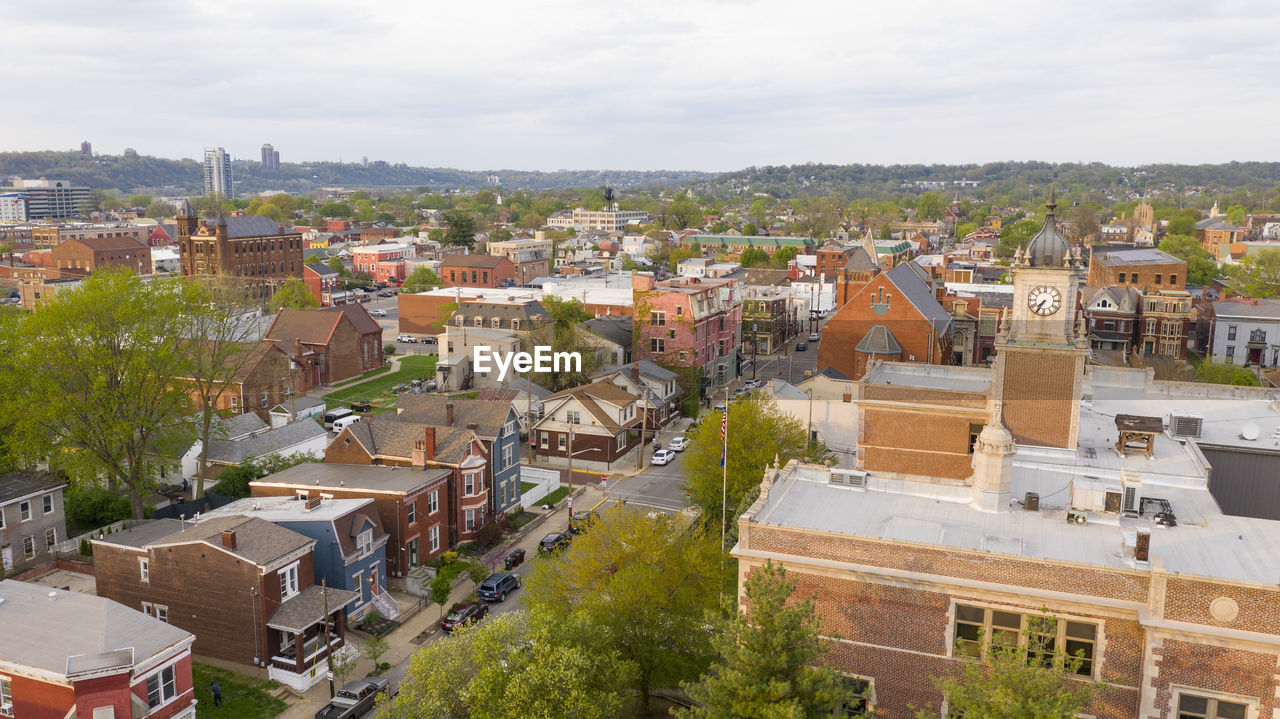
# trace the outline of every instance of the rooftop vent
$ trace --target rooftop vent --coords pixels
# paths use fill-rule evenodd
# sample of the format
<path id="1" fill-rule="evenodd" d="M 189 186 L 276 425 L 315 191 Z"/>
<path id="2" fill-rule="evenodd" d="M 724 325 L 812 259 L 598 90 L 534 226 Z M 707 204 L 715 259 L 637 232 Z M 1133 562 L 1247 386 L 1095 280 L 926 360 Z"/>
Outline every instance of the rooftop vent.
<path id="1" fill-rule="evenodd" d="M 859 488 L 865 488 L 866 478 L 866 473 L 859 471 L 847 471 L 831 470 L 830 475 L 829 484 Z"/>
<path id="2" fill-rule="evenodd" d="M 1202 430 L 1203 417 L 1197 413 L 1185 411 L 1170 412 L 1168 428 L 1170 436 L 1177 438 L 1185 438 L 1200 439 Z"/>
<path id="3" fill-rule="evenodd" d="M 1026 492 L 1024 496 L 1023 507 L 1025 511 L 1035 512 L 1039 510 L 1039 494 L 1035 492 Z"/>

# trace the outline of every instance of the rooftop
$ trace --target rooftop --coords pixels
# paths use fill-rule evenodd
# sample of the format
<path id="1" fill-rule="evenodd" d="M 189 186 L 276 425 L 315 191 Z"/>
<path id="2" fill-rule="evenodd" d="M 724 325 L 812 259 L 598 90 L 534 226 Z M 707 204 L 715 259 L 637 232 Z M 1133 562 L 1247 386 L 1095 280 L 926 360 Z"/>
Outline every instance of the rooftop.
<path id="1" fill-rule="evenodd" d="M 1092 258 L 1108 266 L 1121 266 L 1155 264 L 1185 264 L 1185 261 L 1166 252 L 1152 248 L 1146 248 L 1111 250 L 1099 248 L 1093 250 Z"/>
<path id="2" fill-rule="evenodd" d="M 451 470 L 429 468 L 422 471 L 391 467 L 326 463 L 304 463 L 255 481 L 251 485 L 273 485 L 335 487 L 366 490 L 377 493 L 407 494 L 435 483 L 449 476 Z"/>
<path id="3" fill-rule="evenodd" d="M 20 472 L 11 472 L 0 476 L 0 506 L 5 504 L 26 497 L 51 491 L 67 485 L 52 475 L 40 473 Z"/>

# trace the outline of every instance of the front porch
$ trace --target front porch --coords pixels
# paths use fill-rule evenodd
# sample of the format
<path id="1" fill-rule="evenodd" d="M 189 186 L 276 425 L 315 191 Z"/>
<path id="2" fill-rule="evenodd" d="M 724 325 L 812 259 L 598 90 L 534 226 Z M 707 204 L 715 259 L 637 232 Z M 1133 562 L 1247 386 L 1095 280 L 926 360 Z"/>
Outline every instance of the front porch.
<path id="1" fill-rule="evenodd" d="M 270 679 L 280 682 L 299 692 L 304 692 L 326 677 L 328 652 L 333 652 L 335 657 L 348 654 L 354 650 L 345 643 L 345 607 L 360 598 L 356 592 L 324 588 L 312 585 L 281 605 L 266 624 L 269 629 L 268 649 L 271 657 L 268 674 Z M 328 629 L 326 633 L 326 607 Z"/>

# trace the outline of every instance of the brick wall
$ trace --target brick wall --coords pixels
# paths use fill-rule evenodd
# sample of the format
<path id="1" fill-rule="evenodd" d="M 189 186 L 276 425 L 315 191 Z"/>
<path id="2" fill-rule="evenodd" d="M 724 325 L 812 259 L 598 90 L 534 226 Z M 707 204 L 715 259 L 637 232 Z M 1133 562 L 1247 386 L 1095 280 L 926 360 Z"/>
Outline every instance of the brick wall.
<path id="1" fill-rule="evenodd" d="M 1004 348 L 999 351 L 1005 356 L 1003 395 L 1004 401 L 1004 422 L 1018 443 L 1041 446 L 1068 447 L 1072 417 L 1079 400 L 1072 396 L 1078 359 L 1074 356 L 1035 352 L 1020 352 L 1010 348 Z"/>
<path id="2" fill-rule="evenodd" d="M 1157 690 L 1155 705 L 1159 719 L 1170 719 L 1176 716 L 1176 685 L 1199 688 L 1249 697 L 1256 702 L 1260 711 L 1254 716 L 1271 717 L 1277 708 L 1277 658 L 1274 652 L 1258 652 L 1165 638 L 1158 647 L 1152 647 L 1155 658 L 1155 674 L 1150 679 L 1150 685 Z"/>
<path id="3" fill-rule="evenodd" d="M 951 362 L 948 338 L 938 336 L 933 327 L 884 275 L 877 275 L 831 317 L 823 328 L 822 341 L 818 348 L 817 368 L 829 366 L 849 376 L 856 376 L 854 365 L 855 347 L 875 325 L 885 325 L 902 347 L 903 360 L 942 364 Z M 881 315 L 872 306 L 874 295 L 879 305 L 888 305 Z M 881 289 L 888 302 L 878 302 Z"/>
<path id="4" fill-rule="evenodd" d="M 1280 590 L 1170 577 L 1165 594 L 1164 617 L 1169 620 L 1195 623 L 1238 630 L 1280 635 L 1280 614 L 1275 610 L 1280 604 Z M 1220 620 L 1214 617 L 1210 610 L 1211 604 L 1220 597 L 1232 600 L 1237 608 L 1237 616 L 1230 620 Z M 1162 537 L 1157 533 L 1152 539 L 1158 542 Z"/>
<path id="5" fill-rule="evenodd" d="M 977 421 L 961 416 L 906 411 L 898 411 L 864 407 L 861 413 L 859 448 L 863 469 L 961 479 L 969 477 L 972 473 L 972 456 L 969 451 L 970 424 Z"/>

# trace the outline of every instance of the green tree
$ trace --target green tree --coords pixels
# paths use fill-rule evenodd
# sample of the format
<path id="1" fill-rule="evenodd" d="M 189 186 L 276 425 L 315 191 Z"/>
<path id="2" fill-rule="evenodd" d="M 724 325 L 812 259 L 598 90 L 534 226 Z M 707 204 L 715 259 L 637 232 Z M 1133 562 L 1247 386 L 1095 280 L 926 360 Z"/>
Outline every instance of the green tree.
<path id="1" fill-rule="evenodd" d="M 1260 386 L 1260 382 L 1256 374 L 1249 370 L 1242 367 L 1216 362 L 1209 360 L 1204 360 L 1198 366 L 1196 372 L 1197 379 L 1203 382 L 1221 384 L 1245 386 Z"/>
<path id="2" fill-rule="evenodd" d="M 1166 231 L 1171 235 L 1194 235 L 1196 223 L 1200 220 L 1200 215 L 1199 211 L 1189 208 L 1180 211 L 1168 220 L 1166 227 Z"/>
<path id="3" fill-rule="evenodd" d="M 687 198 L 683 197 L 673 203 L 668 211 L 666 225 L 667 229 L 677 230 L 703 226 L 703 215 L 701 210 L 697 205 Z"/>
<path id="4" fill-rule="evenodd" d="M 1065 656 L 1054 648 L 1052 637 L 1056 636 L 1056 619 L 1048 616 L 1033 616 L 1017 641 L 989 641 L 982 662 L 967 661 L 953 663 L 951 673 L 934 678 L 934 684 L 943 695 L 952 716 L 980 717 L 984 719 L 1071 719 L 1083 713 L 1099 692 L 1099 684 L 1078 680 L 1077 671 L 1085 660 L 1078 656 Z M 937 716 L 937 709 L 917 711 L 917 719 Z"/>
<path id="5" fill-rule="evenodd" d="M 996 248 L 996 254 L 1000 257 L 1013 257 L 1018 247 L 1022 246 L 1041 229 L 1042 224 L 1031 220 L 1022 220 L 1016 223 L 1006 224 L 1001 229 L 999 243 Z"/>
<path id="6" fill-rule="evenodd" d="M 728 403 L 727 506 L 730 520 L 745 510 L 758 495 L 762 468 L 771 465 L 777 458 L 783 464 L 792 459 L 824 460 L 829 453 L 822 445 L 810 445 L 804 424 L 782 411 L 772 399 L 754 395 L 750 398 Z M 685 487 L 692 503 L 700 507 L 708 521 L 718 524 L 721 518 L 723 468 L 721 464 L 722 448 L 720 411 L 713 411 L 691 434 L 692 445 L 684 452 Z M 735 525 L 730 521 L 727 529 L 733 533 Z"/>
<path id="7" fill-rule="evenodd" d="M 465 210 L 455 209 L 445 213 L 443 218 L 447 229 L 442 242 L 446 245 L 463 245 L 469 247 L 474 245 L 478 224 L 474 214 Z"/>
<path id="8" fill-rule="evenodd" d="M 308 264 L 313 265 L 324 264 L 319 255 L 313 254 L 307 256 L 304 260 L 304 264 Z"/>
<path id="9" fill-rule="evenodd" d="M 939 193 L 933 191 L 929 191 L 924 193 L 918 198 L 916 206 L 918 219 L 936 220 L 941 218 L 946 208 L 946 204 Z"/>
<path id="10" fill-rule="evenodd" d="M 712 660 L 709 642 L 716 628 L 706 618 L 715 608 L 721 581 L 722 558 L 715 542 L 698 531 L 686 530 L 678 517 L 618 506 L 605 510 L 592 530 L 578 537 L 570 550 L 554 560 L 537 562 L 529 577 L 525 597 L 533 625 L 545 631 L 552 642 L 580 649 L 592 657 L 616 657 L 625 670 L 614 685 L 639 691 L 646 714 L 652 690 L 697 678 Z"/>
<path id="11" fill-rule="evenodd" d="M 137 208 L 144 208 L 151 204 L 152 200 L 152 196 L 145 194 L 134 194 L 127 199 L 126 202 L 127 206 Z"/>
<path id="12" fill-rule="evenodd" d="M 780 248 L 776 251 L 770 259 L 770 265 L 779 269 L 785 269 L 790 261 L 794 259 L 799 253 L 798 248 L 792 246 Z"/>
<path id="13" fill-rule="evenodd" d="M 170 203 L 156 200 L 149 203 L 146 207 L 146 216 L 150 218 L 163 218 L 174 217 L 176 213 L 176 207 Z"/>
<path id="14" fill-rule="evenodd" d="M 742 252 L 739 258 L 739 264 L 745 268 L 769 264 L 770 260 L 769 255 L 762 250 L 754 247 L 749 247 Z"/>
<path id="15" fill-rule="evenodd" d="M 531 374 L 529 379 L 552 391 L 556 391 L 584 384 L 603 367 L 611 362 L 612 353 L 603 340 L 587 330 L 582 324 L 594 317 L 578 301 L 544 297 L 541 301 L 553 321 L 531 331 L 527 339 L 529 346 L 549 346 L 552 352 L 577 353 L 581 359 L 581 370 Z"/>
<path id="16" fill-rule="evenodd" d="M 672 250 L 669 255 L 667 263 L 668 271 L 674 274 L 677 270 L 679 262 L 686 259 L 698 258 L 702 256 L 700 251 L 696 251 L 691 248 L 679 247 Z"/>
<path id="17" fill-rule="evenodd" d="M 365 642 L 363 649 L 366 656 L 377 666 L 381 657 L 390 649 L 387 641 L 381 637 L 373 636 Z"/>
<path id="18" fill-rule="evenodd" d="M 744 586 L 748 607 L 731 622 L 728 630 L 712 639 L 719 658 L 698 682 L 686 683 L 683 687 L 698 706 L 675 714 L 686 719 L 804 719 L 832 714 L 836 708 L 851 708 L 865 703 L 865 698 L 857 697 L 839 673 L 821 663 L 825 651 L 816 610 L 816 598 L 811 596 L 792 601 L 796 586 L 781 566 L 769 562 L 751 572 Z"/>
<path id="19" fill-rule="evenodd" d="M 1226 208 L 1225 214 L 1228 221 L 1233 224 L 1239 226 L 1245 224 L 1246 215 L 1246 211 L 1244 207 L 1240 205 L 1231 205 Z"/>
<path id="20" fill-rule="evenodd" d="M 341 276 L 345 276 L 349 274 L 349 272 L 339 256 L 334 256 L 329 258 L 326 264 L 329 268 Z"/>
<path id="21" fill-rule="evenodd" d="M 22 392 L 6 398 L 18 407 L 14 437 L 28 457 L 48 457 L 51 466 L 62 469 L 78 481 L 93 482 L 102 477 L 109 490 L 129 496 L 135 518 L 144 518 L 144 499 L 153 486 L 160 454 L 192 436 L 188 423 L 179 420 L 190 407 L 188 395 L 171 380 L 183 374 L 187 354 L 184 285 L 178 280 L 145 282 L 126 269 L 95 272 L 74 289 L 59 292 L 52 301 L 36 309 L 21 325 L 17 366 L 26 368 L 18 384 Z"/>
<path id="22" fill-rule="evenodd" d="M 427 291 L 441 285 L 441 281 L 435 272 L 425 265 L 418 265 L 406 278 L 401 287 L 401 292 L 410 293 L 417 293 Z"/>
<path id="23" fill-rule="evenodd" d="M 280 286 L 270 298 L 269 307 L 273 312 L 282 309 L 311 309 L 319 306 L 318 301 L 307 286 L 299 278 L 291 277 Z"/>
<path id="24" fill-rule="evenodd" d="M 329 202 L 319 208 L 319 213 L 326 217 L 348 218 L 352 217 L 353 213 L 352 207 L 346 203 L 340 202 Z"/>
<path id="25" fill-rule="evenodd" d="M 627 669 L 611 654 L 590 654 L 575 646 L 549 640 L 535 629 L 531 629 L 523 613 L 516 611 L 456 630 L 448 640 L 431 643 L 414 653 L 396 698 L 383 702 L 383 714 L 404 719 L 435 719 L 442 716 L 458 719 L 608 719 L 620 716 L 627 700 L 621 690 L 628 678 Z"/>
<path id="26" fill-rule="evenodd" d="M 731 227 L 728 222 L 722 220 L 718 220 L 707 229 L 713 234 L 722 234 L 729 231 Z"/>
<path id="27" fill-rule="evenodd" d="M 758 236 L 759 232 L 757 225 L 751 222 L 746 223 L 741 230 L 743 236 L 753 237 Z"/>
<path id="28" fill-rule="evenodd" d="M 1186 283 L 1195 286 L 1207 286 L 1220 274 L 1220 270 L 1212 254 L 1202 248 L 1193 236 L 1179 235 L 1171 235 L 1160 242 L 1159 249 L 1187 262 Z"/>
<path id="29" fill-rule="evenodd" d="M 1225 273 L 1238 287 L 1243 294 L 1251 298 L 1265 299 L 1280 296 L 1280 249 L 1267 249 L 1256 253 L 1248 254 L 1238 262 L 1225 268 Z"/>

